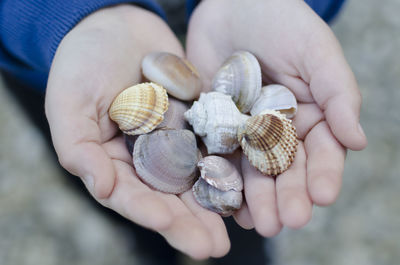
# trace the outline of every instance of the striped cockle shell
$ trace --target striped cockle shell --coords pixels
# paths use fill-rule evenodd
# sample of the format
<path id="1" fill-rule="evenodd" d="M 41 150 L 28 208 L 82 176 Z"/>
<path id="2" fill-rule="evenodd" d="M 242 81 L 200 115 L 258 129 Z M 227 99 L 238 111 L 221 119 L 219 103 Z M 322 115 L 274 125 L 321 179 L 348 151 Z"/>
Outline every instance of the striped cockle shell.
<path id="1" fill-rule="evenodd" d="M 238 131 L 238 138 L 241 146 L 250 163 L 260 171 L 265 174 L 270 175 L 277 175 L 285 171 L 291 164 L 294 159 L 298 144 L 296 130 L 291 121 L 277 111 L 267 110 L 247 120 L 244 126 L 240 127 Z"/>
<path id="2" fill-rule="evenodd" d="M 220 214 L 223 216 L 228 216 L 241 207 L 243 198 L 242 194 L 243 186 L 243 181 L 241 176 L 233 164 L 224 158 L 216 156 L 206 156 L 197 163 L 200 170 L 201 177 L 197 181 L 193 187 L 192 190 L 195 200 L 203 207 Z"/>
<path id="3" fill-rule="evenodd" d="M 230 96 L 217 92 L 210 92 L 208 93 L 201 93 L 199 100 L 193 103 L 192 107 L 184 114 L 185 118 L 193 127 L 195 133 L 201 137 L 207 148 L 209 154 L 224 154 L 231 153 L 240 146 L 237 139 L 237 128 L 249 117 L 240 112 L 235 105 Z"/>
<path id="4" fill-rule="evenodd" d="M 239 110 L 243 113 L 248 113 L 252 106 L 259 96 L 261 92 L 262 79 L 261 68 L 255 56 L 246 51 L 237 51 L 223 63 L 222 67 L 219 70 L 214 77 L 212 83 L 212 89 L 219 92 L 229 95 L 231 95 Z"/>
<path id="5" fill-rule="evenodd" d="M 262 87 L 262 91 L 260 97 L 256 101 L 251 109 L 250 114 L 254 116 L 262 112 L 262 111 L 270 109 L 278 111 L 283 114 L 288 118 L 293 118 L 297 111 L 297 102 L 295 97 L 293 93 L 286 87 L 282 85 L 273 84 Z"/>
<path id="6" fill-rule="evenodd" d="M 159 191 L 167 193 L 178 194 L 190 189 L 195 181 L 197 174 L 197 164 L 201 156 L 197 147 L 195 135 L 190 130 L 159 129 L 151 133 L 139 136 L 135 143 L 133 153 L 133 163 L 137 174 L 142 181 L 152 188 Z"/>
<path id="7" fill-rule="evenodd" d="M 141 83 L 123 90 L 114 100 L 109 110 L 110 119 L 116 122 L 121 130 L 126 134 L 131 135 L 135 135 L 144 134 L 149 132 L 156 128 L 157 125 L 162 122 L 164 115 L 168 108 L 168 97 L 165 89 L 160 85 L 153 83 Z"/>
<path id="8" fill-rule="evenodd" d="M 198 97 L 201 91 L 202 83 L 198 72 L 190 62 L 173 54 L 165 52 L 152 52 L 144 57 L 142 64 L 143 75 L 152 82 L 155 82 L 165 87 L 169 94 L 181 100 L 192 100 Z"/>

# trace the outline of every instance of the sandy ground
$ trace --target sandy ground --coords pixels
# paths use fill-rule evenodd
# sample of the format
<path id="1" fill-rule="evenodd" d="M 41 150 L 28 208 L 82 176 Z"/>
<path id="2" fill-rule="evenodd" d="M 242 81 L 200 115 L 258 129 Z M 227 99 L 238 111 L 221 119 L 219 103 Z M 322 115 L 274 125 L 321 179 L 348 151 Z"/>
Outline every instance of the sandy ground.
<path id="1" fill-rule="evenodd" d="M 325 208 L 315 207 L 312 220 L 304 229 L 296 230 L 285 229 L 272 241 L 276 265 L 359 264 L 374 264 L 387 265 L 400 264 L 400 206 L 398 202 L 400 186 L 400 110 L 399 106 L 400 94 L 400 54 L 398 50 L 400 46 L 400 0 L 379 1 L 369 0 L 360 1 L 350 0 L 332 28 L 343 46 L 344 52 L 357 77 L 364 101 L 361 114 L 361 122 L 369 139 L 369 146 L 363 152 L 349 152 L 346 162 L 342 191 L 338 200 L 333 206 Z M 135 254 L 130 251 L 132 242 L 124 237 L 124 230 L 101 214 L 68 184 L 53 159 L 42 137 L 1 84 L 0 91 L 0 265 L 29 264 L 135 264 Z"/>

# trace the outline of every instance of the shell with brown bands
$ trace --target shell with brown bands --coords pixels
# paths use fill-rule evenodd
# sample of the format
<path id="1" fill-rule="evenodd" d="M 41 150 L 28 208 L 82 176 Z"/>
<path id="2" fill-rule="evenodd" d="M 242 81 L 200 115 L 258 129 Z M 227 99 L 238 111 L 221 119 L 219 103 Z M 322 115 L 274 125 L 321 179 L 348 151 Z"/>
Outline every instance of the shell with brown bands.
<path id="1" fill-rule="evenodd" d="M 247 120 L 247 122 L 238 131 L 238 139 L 243 151 L 248 158 L 250 163 L 263 173 L 269 175 L 277 175 L 285 171 L 290 166 L 294 159 L 298 144 L 296 130 L 291 121 L 277 111 L 269 110 Z"/>
<path id="2" fill-rule="evenodd" d="M 168 98 L 166 90 L 160 85 L 153 83 L 141 83 L 126 89 L 119 94 L 114 100 L 109 110 L 109 115 L 111 119 L 117 123 L 119 127 L 125 134 L 132 135 L 138 135 L 147 133 L 155 129 L 157 125 L 161 123 L 168 108 Z"/>

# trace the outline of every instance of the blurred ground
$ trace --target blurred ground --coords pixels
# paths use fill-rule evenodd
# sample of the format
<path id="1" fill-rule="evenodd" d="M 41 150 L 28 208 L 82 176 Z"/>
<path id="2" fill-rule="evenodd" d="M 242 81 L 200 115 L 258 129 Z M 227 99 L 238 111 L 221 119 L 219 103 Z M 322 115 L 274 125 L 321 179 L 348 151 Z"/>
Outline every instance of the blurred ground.
<path id="1" fill-rule="evenodd" d="M 398 136 L 400 132 L 400 88 L 400 54 L 398 50 L 400 46 L 400 2 L 396 0 L 377 1 L 371 0 L 358 1 L 349 0 L 333 28 L 342 45 L 346 56 L 357 77 L 364 100 L 361 116 L 361 121 L 369 140 L 369 146 L 363 152 L 349 152 L 346 162 L 342 192 L 336 204 L 327 208 L 315 208 L 312 221 L 305 228 L 296 231 L 286 229 L 272 241 L 276 265 L 359 264 L 376 264 L 385 265 L 400 264 L 400 206 L 398 202 L 400 186 L 400 140 Z M 29 264 L 135 264 L 135 255 L 131 252 L 132 242 L 126 238 L 124 229 L 102 215 L 66 182 L 54 162 L 42 136 L 30 122 L 9 94 L 0 86 L 0 265 Z"/>

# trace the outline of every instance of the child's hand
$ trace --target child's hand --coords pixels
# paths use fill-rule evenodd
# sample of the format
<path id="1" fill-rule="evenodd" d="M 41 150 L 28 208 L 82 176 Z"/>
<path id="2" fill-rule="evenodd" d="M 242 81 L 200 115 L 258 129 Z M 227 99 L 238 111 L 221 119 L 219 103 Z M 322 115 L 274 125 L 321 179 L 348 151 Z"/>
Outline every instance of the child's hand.
<path id="1" fill-rule="evenodd" d="M 354 150 L 362 150 L 368 142 L 359 125 L 359 114 L 361 98 L 355 78 L 344 57 L 340 46 L 331 30 L 302 0 L 269 0 L 261 1 L 215 0 L 202 2 L 193 15 L 190 22 L 187 44 L 187 56 L 203 75 L 210 89 L 210 81 L 224 60 L 237 50 L 247 50 L 256 55 L 260 62 L 263 72 L 264 80 L 285 85 L 295 93 L 299 103 L 298 112 L 294 121 L 300 140 L 299 147 L 294 164 L 276 180 L 262 175 L 250 165 L 244 155 L 242 161 L 242 169 L 245 181 L 245 193 L 247 204 L 236 216 L 237 222 L 244 227 L 250 228 L 254 226 L 261 235 L 268 236 L 276 235 L 283 225 L 293 228 L 302 227 L 311 219 L 312 204 L 323 205 L 333 204 L 339 194 L 344 163 L 347 148 Z"/>
<path id="2" fill-rule="evenodd" d="M 120 135 L 115 124 L 108 118 L 108 108 L 118 93 L 141 80 L 141 72 L 140 68 L 142 57 L 152 51 L 166 51 L 183 56 L 183 49 L 165 23 L 155 15 L 138 7 L 123 5 L 101 10 L 84 19 L 62 41 L 58 49 L 51 69 L 46 96 L 46 114 L 50 125 L 53 142 L 61 164 L 70 172 L 81 177 L 93 197 L 103 205 L 112 209 L 127 218 L 138 224 L 158 232 L 174 247 L 195 258 L 219 257 L 226 254 L 230 245 L 225 226 L 220 216 L 204 209 L 197 205 L 189 191 L 179 196 L 165 194 L 151 190 L 138 179 L 133 169 L 131 158 Z"/>

